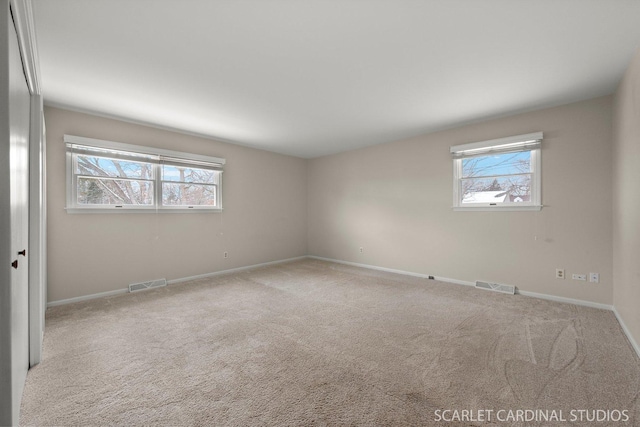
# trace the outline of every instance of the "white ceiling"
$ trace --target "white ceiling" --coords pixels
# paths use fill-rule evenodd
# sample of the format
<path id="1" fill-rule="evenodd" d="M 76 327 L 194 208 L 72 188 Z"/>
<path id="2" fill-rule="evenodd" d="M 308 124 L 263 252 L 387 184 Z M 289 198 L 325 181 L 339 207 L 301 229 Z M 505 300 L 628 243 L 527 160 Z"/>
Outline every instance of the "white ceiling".
<path id="1" fill-rule="evenodd" d="M 399 139 L 475 121 L 591 98 L 613 92 L 640 41 L 640 0 L 181 0 L 33 0 L 45 103 L 187 132 L 281 153 L 309 158 Z"/>

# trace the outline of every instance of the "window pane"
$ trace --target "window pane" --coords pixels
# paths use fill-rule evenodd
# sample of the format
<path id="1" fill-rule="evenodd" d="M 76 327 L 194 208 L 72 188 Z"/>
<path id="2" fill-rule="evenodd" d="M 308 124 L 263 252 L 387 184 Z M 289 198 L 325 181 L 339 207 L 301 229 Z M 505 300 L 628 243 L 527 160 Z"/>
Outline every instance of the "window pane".
<path id="1" fill-rule="evenodd" d="M 461 180 L 462 188 L 462 198 L 461 203 L 510 203 L 531 202 L 531 174 L 523 174 L 504 177 L 490 178 L 471 178 Z"/>
<path id="2" fill-rule="evenodd" d="M 162 187 L 162 204 L 165 206 L 216 206 L 216 186 L 212 185 L 190 184 L 180 184 L 163 182 Z"/>
<path id="3" fill-rule="evenodd" d="M 531 173 L 531 151 L 524 151 L 526 152 L 508 153 L 475 157 L 469 158 L 462 159 L 462 178 L 516 174 Z"/>
<path id="4" fill-rule="evenodd" d="M 188 167 L 182 167 L 170 165 L 162 165 L 162 180 L 166 181 L 189 182 L 207 184 L 217 184 L 217 177 L 218 171 Z"/>
<path id="5" fill-rule="evenodd" d="M 110 179 L 98 179 L 78 177 L 77 188 L 77 204 L 105 205 L 153 205 L 153 182 L 141 181 Z"/>
<path id="6" fill-rule="evenodd" d="M 105 177 L 113 177 L 143 179 L 153 179 L 153 169 L 152 164 L 125 160 L 118 160 L 94 156 L 80 155 L 76 155 L 76 173 L 78 174 Z"/>

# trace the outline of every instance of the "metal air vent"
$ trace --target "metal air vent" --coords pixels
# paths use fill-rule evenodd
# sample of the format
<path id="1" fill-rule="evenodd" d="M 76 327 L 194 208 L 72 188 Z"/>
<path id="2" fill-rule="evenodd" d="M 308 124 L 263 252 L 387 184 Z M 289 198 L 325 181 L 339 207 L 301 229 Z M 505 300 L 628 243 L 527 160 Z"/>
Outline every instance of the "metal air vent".
<path id="1" fill-rule="evenodd" d="M 479 289 L 489 290 L 492 291 L 510 294 L 513 295 L 515 294 L 515 286 L 507 285 L 478 281 L 476 281 L 475 287 Z"/>
<path id="2" fill-rule="evenodd" d="M 150 281 L 131 284 L 129 286 L 129 292 L 134 292 L 152 288 L 161 287 L 166 286 L 166 279 L 158 279 Z"/>

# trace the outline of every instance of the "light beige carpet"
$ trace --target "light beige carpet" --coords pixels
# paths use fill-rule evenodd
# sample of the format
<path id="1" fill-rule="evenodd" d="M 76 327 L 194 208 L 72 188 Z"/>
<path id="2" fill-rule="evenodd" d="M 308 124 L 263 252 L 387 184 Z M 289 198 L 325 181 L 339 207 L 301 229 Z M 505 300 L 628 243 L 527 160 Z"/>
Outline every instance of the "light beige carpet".
<path id="1" fill-rule="evenodd" d="M 640 425 L 640 363 L 611 312 L 385 273 L 314 260 L 305 260 L 166 287 L 48 309 L 43 362 L 29 372 L 20 416 L 22 425 L 123 425 L 368 425 L 441 425 L 452 426 L 485 425 L 541 426 L 546 425 Z M 567 422 L 500 422 L 494 414 L 526 409 L 561 414 Z M 628 422 L 574 423 L 569 419 L 572 410 L 628 411 Z M 491 422 L 462 421 L 438 422 L 438 414 L 450 420 L 456 413 L 444 411 L 495 411 Z"/>

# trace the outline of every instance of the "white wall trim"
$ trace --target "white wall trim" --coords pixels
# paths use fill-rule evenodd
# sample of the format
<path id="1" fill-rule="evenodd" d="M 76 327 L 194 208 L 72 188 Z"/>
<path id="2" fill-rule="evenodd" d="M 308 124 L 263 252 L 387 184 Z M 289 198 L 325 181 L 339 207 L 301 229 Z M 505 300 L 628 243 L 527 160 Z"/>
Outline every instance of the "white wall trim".
<path id="1" fill-rule="evenodd" d="M 191 276 L 182 278 L 174 279 L 167 281 L 168 285 L 178 284 L 198 279 L 218 276 L 232 273 L 245 271 L 257 268 L 280 264 L 304 259 L 308 257 L 305 256 L 296 257 L 280 260 L 273 261 L 246 266 L 223 270 L 216 272 L 207 273 L 199 275 Z"/>
<path id="2" fill-rule="evenodd" d="M 113 296 L 121 294 L 128 293 L 128 288 L 124 289 L 121 289 L 93 294 L 66 299 L 49 302 L 47 304 L 47 308 L 79 302 L 95 299 L 103 297 Z"/>
<path id="3" fill-rule="evenodd" d="M 308 258 L 337 263 L 347 265 L 364 268 L 381 271 L 399 274 L 423 278 L 428 278 L 429 275 L 418 273 L 401 270 L 394 269 L 359 263 L 340 260 L 310 255 Z"/>
<path id="4" fill-rule="evenodd" d="M 600 309 L 609 310 L 613 310 L 613 306 L 594 302 L 539 293 L 517 290 L 516 293 L 524 296 L 583 306 Z M 309 258 L 364 268 L 411 276 L 423 278 L 428 278 L 430 275 L 376 266 L 321 257 L 315 256 L 309 256 Z M 438 276 L 434 276 L 434 280 L 461 285 L 470 286 L 475 286 L 475 282 L 460 280 Z"/>
<path id="5" fill-rule="evenodd" d="M 438 276 L 434 276 L 434 280 L 455 284 L 467 286 L 475 287 L 475 282 L 459 280 L 458 279 L 454 279 Z"/>
<path id="6" fill-rule="evenodd" d="M 32 95 L 40 95 L 41 93 L 39 56 L 33 14 L 32 5 L 30 0 L 11 0 L 11 4 L 21 52 L 23 60 L 23 64 L 29 90 Z"/>
<path id="7" fill-rule="evenodd" d="M 30 254 L 29 269 L 29 337 L 30 345 L 29 349 L 30 367 L 41 362 L 45 319 L 47 287 L 47 232 L 46 161 L 46 142 L 42 95 L 31 95 L 31 118 L 29 144 L 29 247 Z"/>
<path id="8" fill-rule="evenodd" d="M 428 279 L 431 275 L 383 267 L 366 264 L 352 262 L 310 255 L 307 258 L 353 266 L 375 270 L 410 276 Z M 455 284 L 467 286 L 475 286 L 475 282 L 466 281 L 438 276 L 433 276 L 435 280 Z"/>
<path id="9" fill-rule="evenodd" d="M 612 310 L 616 317 L 622 329 L 630 343 L 632 347 L 640 359 L 640 346 L 635 340 L 620 314 L 614 306 L 612 306 Z"/>
<path id="10" fill-rule="evenodd" d="M 244 271 L 267 266 L 285 263 L 299 260 L 307 258 L 306 256 L 302 256 L 286 259 L 273 261 L 257 264 L 224 270 L 192 276 L 169 280 L 167 282 L 168 285 L 179 284 L 193 280 Z M 129 292 L 128 288 L 115 290 L 61 300 L 53 301 L 47 303 L 47 307 L 52 307 L 90 300 L 98 298 L 118 295 L 127 293 Z"/>
<path id="11" fill-rule="evenodd" d="M 553 301 L 558 302 L 571 304 L 583 306 L 593 308 L 607 310 L 612 311 L 614 306 L 590 301 L 575 299 L 571 298 L 539 293 L 527 291 L 522 291 L 517 288 L 516 293 L 524 296 Z"/>

